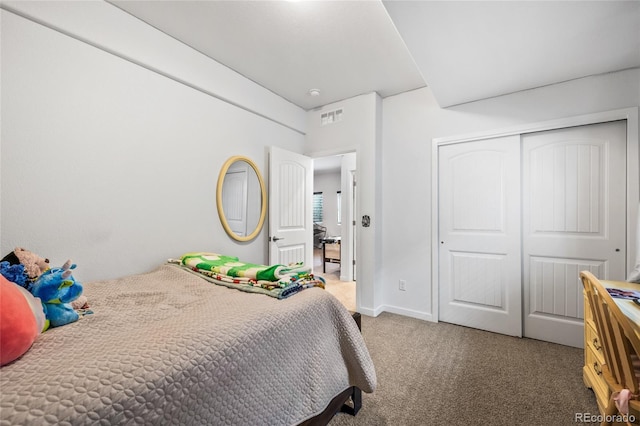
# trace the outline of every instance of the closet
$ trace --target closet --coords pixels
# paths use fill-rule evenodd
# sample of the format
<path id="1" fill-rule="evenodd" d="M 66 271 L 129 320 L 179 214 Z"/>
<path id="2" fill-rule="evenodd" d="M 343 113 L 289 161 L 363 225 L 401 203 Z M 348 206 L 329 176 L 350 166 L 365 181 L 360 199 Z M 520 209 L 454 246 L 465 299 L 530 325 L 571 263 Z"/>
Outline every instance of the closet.
<path id="1" fill-rule="evenodd" d="M 552 130 L 478 139 L 437 145 L 439 320 L 510 335 L 529 337 L 579 347 L 583 345 L 583 299 L 579 271 L 588 270 L 602 278 L 623 280 L 626 273 L 626 121 L 622 120 Z"/>

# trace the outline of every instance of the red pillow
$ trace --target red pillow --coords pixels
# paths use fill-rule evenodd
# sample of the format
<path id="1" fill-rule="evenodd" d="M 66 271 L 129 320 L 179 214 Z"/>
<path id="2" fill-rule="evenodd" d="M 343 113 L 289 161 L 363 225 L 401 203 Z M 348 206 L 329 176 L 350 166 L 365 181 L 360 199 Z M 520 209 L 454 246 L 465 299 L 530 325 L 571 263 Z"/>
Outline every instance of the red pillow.
<path id="1" fill-rule="evenodd" d="M 36 317 L 27 298 L 30 294 L 16 284 L 9 281 L 0 274 L 0 366 L 11 362 L 18 358 L 28 351 L 40 332 L 38 328 Z"/>

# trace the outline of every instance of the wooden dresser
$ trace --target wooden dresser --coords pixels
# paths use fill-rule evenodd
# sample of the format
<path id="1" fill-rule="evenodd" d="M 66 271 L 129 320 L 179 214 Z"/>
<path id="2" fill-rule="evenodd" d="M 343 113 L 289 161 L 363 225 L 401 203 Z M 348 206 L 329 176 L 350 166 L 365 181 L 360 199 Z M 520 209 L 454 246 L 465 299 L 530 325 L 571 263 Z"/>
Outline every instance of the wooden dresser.
<path id="1" fill-rule="evenodd" d="M 588 299 L 585 294 L 584 301 L 584 333 L 585 337 L 584 348 L 585 364 L 583 368 L 583 380 L 586 386 L 590 388 L 594 391 L 601 414 L 610 397 L 610 393 L 607 385 L 601 373 L 601 368 L 604 363 L 604 357 L 601 344 Z M 640 334 L 640 307 L 636 306 L 631 300 L 614 299 L 624 314 L 628 317 L 635 328 L 636 332 Z M 640 284 L 617 281 L 600 280 L 604 287 L 619 288 L 640 291 Z"/>
<path id="2" fill-rule="evenodd" d="M 604 356 L 602 352 L 602 348 L 588 299 L 585 294 L 584 301 L 584 333 L 585 337 L 584 348 L 584 354 L 585 364 L 583 368 L 583 380 L 586 386 L 594 391 L 600 413 L 603 413 L 609 399 L 610 393 L 607 385 L 602 376 L 602 371 L 601 367 L 604 363 Z"/>

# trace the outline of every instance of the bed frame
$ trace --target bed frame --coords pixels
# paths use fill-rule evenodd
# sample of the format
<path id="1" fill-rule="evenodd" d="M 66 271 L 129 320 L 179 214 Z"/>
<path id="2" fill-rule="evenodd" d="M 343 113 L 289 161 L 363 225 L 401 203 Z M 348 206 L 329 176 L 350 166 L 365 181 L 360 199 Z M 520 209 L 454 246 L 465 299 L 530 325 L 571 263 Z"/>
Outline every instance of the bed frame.
<path id="1" fill-rule="evenodd" d="M 337 413 L 342 412 L 355 416 L 361 407 L 362 403 L 362 399 L 361 390 L 355 386 L 347 389 L 332 399 L 332 400 L 324 411 L 316 416 L 301 423 L 299 426 L 326 426 Z M 351 399 L 352 405 L 347 402 Z"/>

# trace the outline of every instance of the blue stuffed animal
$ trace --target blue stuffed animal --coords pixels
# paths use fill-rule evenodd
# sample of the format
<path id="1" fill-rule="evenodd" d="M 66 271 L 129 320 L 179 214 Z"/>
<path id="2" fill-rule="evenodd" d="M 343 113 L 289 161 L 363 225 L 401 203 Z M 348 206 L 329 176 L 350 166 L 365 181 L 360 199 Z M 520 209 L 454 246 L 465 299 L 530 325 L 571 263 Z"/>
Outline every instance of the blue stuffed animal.
<path id="1" fill-rule="evenodd" d="M 18 264 L 13 265 L 6 261 L 0 261 L 0 275 L 4 276 L 7 280 L 16 283 L 22 287 L 27 288 L 29 282 L 27 274 L 26 274 L 24 265 Z"/>
<path id="2" fill-rule="evenodd" d="M 70 303 L 79 297 L 83 290 L 82 285 L 76 281 L 72 275 L 72 270 L 77 266 L 69 260 L 64 264 L 62 268 L 53 268 L 46 271 L 34 282 L 31 292 L 36 297 L 41 299 L 44 309 L 46 317 L 46 323 L 43 331 L 50 327 L 58 327 L 78 320 L 79 315 L 72 307 Z"/>

